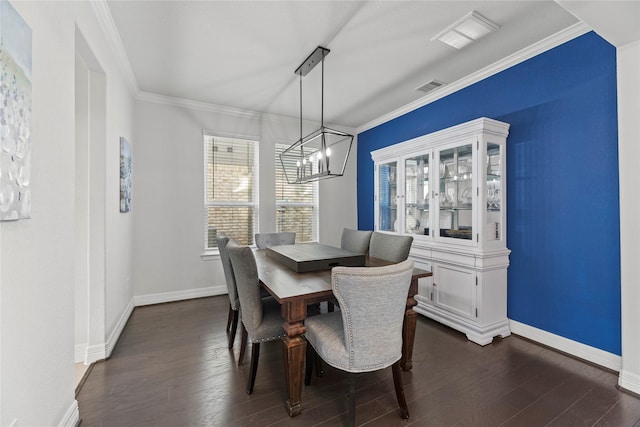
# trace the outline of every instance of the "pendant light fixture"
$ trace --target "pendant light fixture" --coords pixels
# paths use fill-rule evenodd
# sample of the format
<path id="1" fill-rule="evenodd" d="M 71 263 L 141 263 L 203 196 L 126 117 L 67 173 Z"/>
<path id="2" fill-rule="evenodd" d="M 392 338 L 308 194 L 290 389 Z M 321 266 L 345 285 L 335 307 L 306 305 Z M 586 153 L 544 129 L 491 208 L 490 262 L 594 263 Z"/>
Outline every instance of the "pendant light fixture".
<path id="1" fill-rule="evenodd" d="M 300 138 L 280 154 L 280 159 L 288 184 L 300 184 L 330 178 L 343 176 L 354 136 L 338 130 L 328 128 L 324 126 L 324 60 L 330 50 L 319 46 L 311 53 L 295 71 L 300 77 Z M 302 114 L 302 79 L 318 64 L 322 65 L 321 88 L 321 113 L 320 128 L 303 137 Z"/>

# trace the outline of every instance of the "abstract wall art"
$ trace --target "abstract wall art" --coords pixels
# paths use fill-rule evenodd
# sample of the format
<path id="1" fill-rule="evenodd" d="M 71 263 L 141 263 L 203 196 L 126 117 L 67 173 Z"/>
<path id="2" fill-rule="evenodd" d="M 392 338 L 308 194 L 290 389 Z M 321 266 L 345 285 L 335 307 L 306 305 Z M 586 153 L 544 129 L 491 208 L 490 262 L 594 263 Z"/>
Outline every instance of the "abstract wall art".
<path id="1" fill-rule="evenodd" d="M 131 154 L 130 145 L 124 137 L 120 137 L 120 212 L 129 212 L 131 207 Z"/>
<path id="2" fill-rule="evenodd" d="M 30 218 L 31 210 L 31 133 L 32 87 L 31 77 L 32 67 L 32 36 L 31 29 L 7 0 L 0 0 L 0 221 Z"/>

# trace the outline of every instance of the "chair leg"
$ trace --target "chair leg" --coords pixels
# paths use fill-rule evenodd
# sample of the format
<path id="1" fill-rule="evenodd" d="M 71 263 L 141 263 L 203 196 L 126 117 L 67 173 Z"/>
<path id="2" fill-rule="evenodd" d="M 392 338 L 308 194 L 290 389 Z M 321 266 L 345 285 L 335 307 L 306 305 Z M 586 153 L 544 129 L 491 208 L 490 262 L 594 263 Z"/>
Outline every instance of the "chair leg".
<path id="1" fill-rule="evenodd" d="M 248 338 L 248 333 L 243 323 L 242 326 L 242 331 L 241 344 L 240 353 L 238 359 L 238 366 L 242 363 L 246 349 L 246 345 Z"/>
<path id="2" fill-rule="evenodd" d="M 304 383 L 306 387 L 310 385 L 313 368 L 313 361 L 317 356 L 315 350 L 311 344 L 307 342 L 306 352 L 305 371 L 305 376 Z"/>
<path id="3" fill-rule="evenodd" d="M 239 310 L 231 310 L 233 311 L 230 328 L 228 332 L 229 339 L 228 348 L 232 348 L 234 343 L 236 334 L 239 316 Z"/>
<path id="4" fill-rule="evenodd" d="M 409 419 L 409 414 L 402 383 L 400 368 L 400 361 L 396 361 L 392 366 L 392 370 L 395 390 L 398 403 L 400 407 L 401 418 L 405 419 Z"/>
<path id="5" fill-rule="evenodd" d="M 351 427 L 355 427 L 355 407 L 356 409 L 355 400 L 355 391 L 356 393 L 355 384 L 355 373 L 349 373 L 348 376 L 349 389 L 348 398 L 348 425 Z"/>
<path id="6" fill-rule="evenodd" d="M 315 354 L 314 359 L 313 359 L 315 363 L 316 375 L 318 377 L 323 377 L 324 373 L 323 366 L 324 366 L 322 358 L 316 353 Z"/>
<path id="7" fill-rule="evenodd" d="M 227 334 L 229 333 L 231 324 L 232 323 L 233 311 L 234 311 L 230 304 L 229 303 L 228 319 L 226 327 Z"/>
<path id="8" fill-rule="evenodd" d="M 252 394 L 254 386 L 257 370 L 259 357 L 260 347 L 260 343 L 252 343 L 251 367 L 250 372 L 250 376 L 248 381 L 247 390 L 247 394 Z"/>

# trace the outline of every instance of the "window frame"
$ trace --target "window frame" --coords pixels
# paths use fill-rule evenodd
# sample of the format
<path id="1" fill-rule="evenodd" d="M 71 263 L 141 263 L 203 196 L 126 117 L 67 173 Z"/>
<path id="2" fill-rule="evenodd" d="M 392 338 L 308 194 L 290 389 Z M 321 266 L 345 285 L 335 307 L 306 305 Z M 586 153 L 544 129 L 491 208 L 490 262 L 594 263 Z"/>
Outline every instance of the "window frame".
<path id="1" fill-rule="evenodd" d="M 260 190 L 259 186 L 260 142 L 258 137 L 250 135 L 232 134 L 210 130 L 202 129 L 203 165 L 203 251 L 202 255 L 203 259 L 219 256 L 219 251 L 218 247 L 212 248 L 208 246 L 209 240 L 208 230 L 209 226 L 209 218 L 208 209 L 212 207 L 253 207 L 253 226 L 254 230 L 258 230 L 259 224 L 259 208 Z M 253 201 L 246 202 L 230 201 L 212 201 L 208 200 L 208 167 L 209 163 L 208 152 L 208 145 L 214 143 L 215 138 L 243 140 L 253 143 L 253 178 L 252 182 L 253 194 Z"/>

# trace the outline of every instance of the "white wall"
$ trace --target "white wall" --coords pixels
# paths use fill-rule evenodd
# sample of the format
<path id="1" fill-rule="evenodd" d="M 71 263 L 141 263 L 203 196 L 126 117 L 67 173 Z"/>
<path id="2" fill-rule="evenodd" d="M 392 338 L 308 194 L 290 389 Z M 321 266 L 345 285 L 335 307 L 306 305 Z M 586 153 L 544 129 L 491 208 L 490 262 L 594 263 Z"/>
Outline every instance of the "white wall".
<path id="1" fill-rule="evenodd" d="M 638 262 L 638 243 L 640 239 L 640 225 L 638 221 L 640 214 L 640 195 L 638 191 L 638 183 L 640 183 L 640 169 L 637 164 L 640 157 L 640 124 L 638 120 L 640 114 L 640 42 L 636 42 L 617 49 L 619 144 L 620 206 L 621 280 L 622 338 L 622 369 L 620 373 L 619 386 L 640 394 L 640 321 L 640 266 Z"/>
<path id="2" fill-rule="evenodd" d="M 136 212 L 134 228 L 134 280 L 137 305 L 215 294 L 227 293 L 220 260 L 202 260 L 204 219 L 203 196 L 204 187 L 203 128 L 224 136 L 243 136 L 260 140 L 259 189 L 260 206 L 259 210 L 260 226 L 263 231 L 275 231 L 275 142 L 293 142 L 299 138 L 299 120 L 232 111 L 196 103 L 143 94 L 136 104 L 134 171 L 132 209 Z M 356 148 L 354 143 L 346 176 L 320 182 L 320 242 L 339 243 L 343 226 L 354 227 L 357 221 L 356 208 L 355 156 Z"/>
<path id="3" fill-rule="evenodd" d="M 84 35 L 106 73 L 106 121 L 104 127 L 104 139 L 108 144 L 102 156 L 106 185 L 90 196 L 105 201 L 105 271 L 109 271 L 103 289 L 108 306 L 102 320 L 108 328 L 116 323 L 133 297 L 131 285 L 125 281 L 132 273 L 131 237 L 132 215 L 119 215 L 117 186 L 119 179 L 118 136 L 131 136 L 133 98 L 120 75 L 120 70 L 111 53 L 89 2 L 11 2 L 32 29 L 33 49 L 32 177 L 32 219 L 0 223 L 0 283 L 2 298 L 0 302 L 0 352 L 0 425 L 9 425 L 16 420 L 20 426 L 36 426 L 75 425 L 78 419 L 73 366 L 74 357 L 75 207 L 75 45 L 76 24 Z"/>
<path id="4" fill-rule="evenodd" d="M 89 229 L 89 208 L 90 198 L 88 181 L 89 171 L 89 89 L 89 71 L 80 56 L 76 53 L 75 84 L 75 212 L 75 301 L 74 305 L 75 311 L 74 321 L 75 325 L 75 351 L 74 362 L 83 362 L 89 339 L 88 335 L 89 313 L 88 307 L 89 289 L 89 259 L 88 255 Z"/>
<path id="5" fill-rule="evenodd" d="M 341 242 L 341 234 L 344 227 L 348 228 L 357 229 L 357 172 L 356 164 L 357 140 L 354 138 L 350 156 L 344 176 L 320 182 L 319 195 L 320 210 L 319 221 L 319 242 L 339 247 Z"/>

